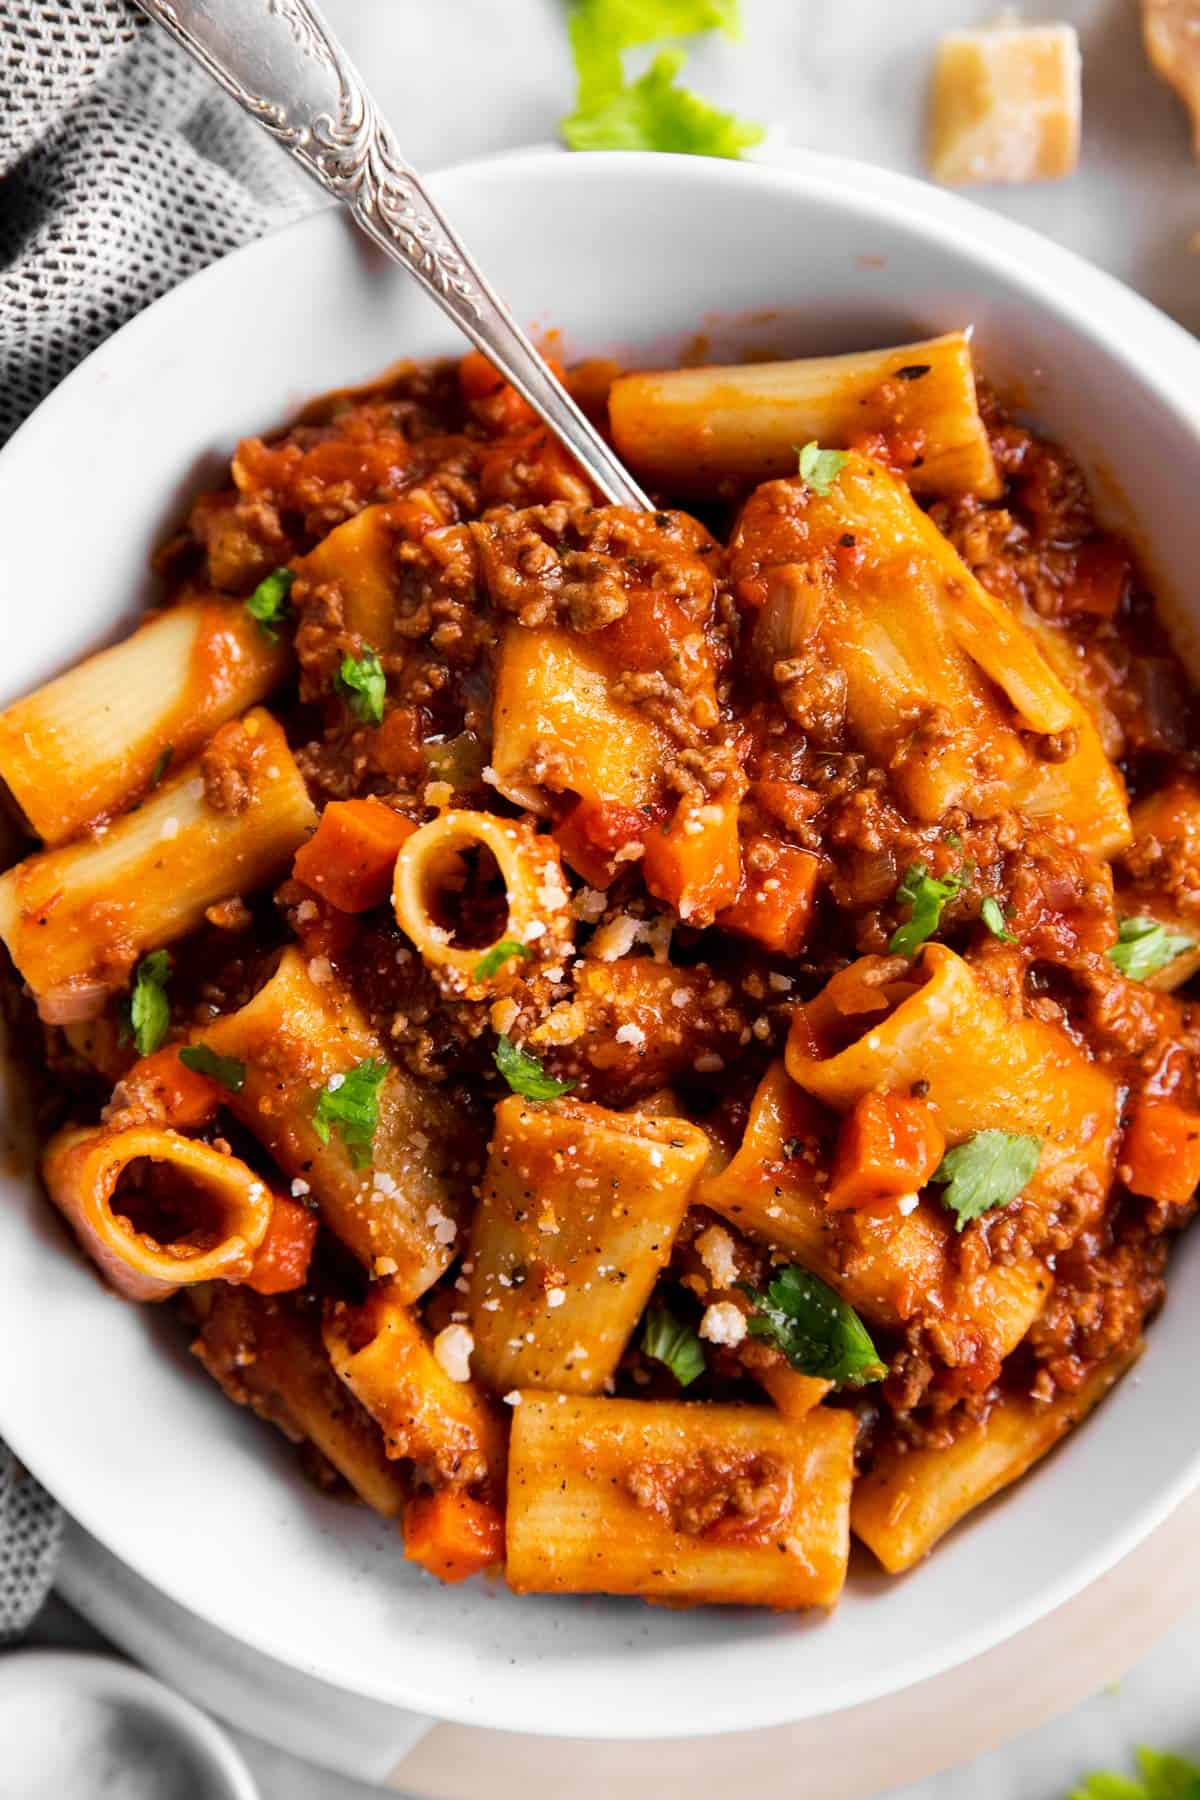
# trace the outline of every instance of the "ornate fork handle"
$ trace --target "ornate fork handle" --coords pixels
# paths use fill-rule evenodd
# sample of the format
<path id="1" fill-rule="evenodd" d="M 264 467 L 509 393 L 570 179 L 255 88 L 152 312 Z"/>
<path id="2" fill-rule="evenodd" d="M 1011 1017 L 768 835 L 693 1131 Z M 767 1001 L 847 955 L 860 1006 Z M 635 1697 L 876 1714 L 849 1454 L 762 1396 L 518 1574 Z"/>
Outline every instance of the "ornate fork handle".
<path id="1" fill-rule="evenodd" d="M 310 0 L 138 0 L 143 9 L 181 43 L 219 85 L 268 131 L 322 188 L 348 207 L 359 226 L 383 251 L 407 268 L 475 345 L 486 354 L 557 435 L 611 502 L 648 510 L 650 502 L 544 363 L 399 151 L 391 131 L 346 54 Z"/>

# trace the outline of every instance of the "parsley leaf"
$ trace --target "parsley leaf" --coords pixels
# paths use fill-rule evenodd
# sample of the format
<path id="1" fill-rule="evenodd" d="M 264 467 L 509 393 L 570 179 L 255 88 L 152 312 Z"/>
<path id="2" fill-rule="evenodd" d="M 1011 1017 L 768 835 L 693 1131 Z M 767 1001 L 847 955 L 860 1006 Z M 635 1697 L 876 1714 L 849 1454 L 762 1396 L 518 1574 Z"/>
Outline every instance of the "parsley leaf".
<path id="1" fill-rule="evenodd" d="M 364 645 L 362 657 L 345 656 L 335 679 L 336 685 L 346 700 L 353 715 L 363 723 L 378 725 L 382 722 L 386 692 L 386 677 L 377 653 L 370 645 Z"/>
<path id="2" fill-rule="evenodd" d="M 169 1027 L 169 1004 L 165 993 L 171 966 L 167 951 L 158 950 L 142 959 L 137 968 L 129 1000 L 128 1017 L 129 1028 L 138 1053 L 143 1056 L 150 1055 L 161 1046 Z"/>
<path id="3" fill-rule="evenodd" d="M 245 609 L 258 623 L 264 635 L 273 643 L 279 636 L 278 627 L 286 617 L 288 597 L 295 578 L 292 570 L 281 566 L 263 579 L 244 602 Z"/>
<path id="4" fill-rule="evenodd" d="M 1038 1167 L 1042 1146 L 1040 1138 L 993 1129 L 981 1131 L 946 1153 L 930 1180 L 944 1186 L 943 1202 L 957 1215 L 957 1231 L 986 1212 L 1009 1203 L 1021 1193 Z"/>
<path id="5" fill-rule="evenodd" d="M 681 50 L 660 50 L 645 73 L 632 83 L 625 83 L 588 108 L 581 106 L 562 121 L 562 134 L 569 148 L 576 150 L 648 150 L 738 159 L 744 150 L 763 140 L 763 128 L 715 107 L 686 88 L 675 85 L 675 79 L 687 58 Z"/>
<path id="6" fill-rule="evenodd" d="M 533 954 L 527 946 L 515 940 L 504 939 L 499 941 L 488 950 L 475 966 L 473 973 L 475 979 L 481 981 L 490 979 L 498 973 L 504 964 L 515 958 L 531 959 Z"/>
<path id="7" fill-rule="evenodd" d="M 1200 1766 L 1180 1757 L 1140 1747 L 1137 1757 L 1140 1780 L 1110 1772 L 1099 1772 L 1086 1777 L 1082 1785 L 1073 1791 L 1070 1800 L 1200 1800 Z"/>
<path id="8" fill-rule="evenodd" d="M 706 1371 L 706 1360 L 699 1337 L 691 1327 L 678 1319 L 661 1303 L 649 1308 L 645 1316 L 640 1347 L 645 1355 L 664 1364 L 671 1372 L 682 1387 L 686 1387 Z"/>
<path id="9" fill-rule="evenodd" d="M 513 1092 L 534 1100 L 547 1100 L 556 1098 L 572 1090 L 577 1084 L 573 1081 L 562 1081 L 547 1074 L 539 1060 L 516 1045 L 505 1035 L 500 1035 L 494 1055 L 495 1065 Z"/>
<path id="10" fill-rule="evenodd" d="M 1143 981 L 1182 954 L 1196 947 L 1196 941 L 1149 917 L 1121 918 L 1118 927 L 1118 941 L 1108 952 L 1109 959 L 1130 980 Z"/>
<path id="11" fill-rule="evenodd" d="M 314 1131 L 323 1144 L 329 1144 L 332 1127 L 336 1129 L 348 1151 L 353 1167 L 360 1168 L 370 1165 L 374 1135 L 378 1124 L 379 1089 L 388 1072 L 389 1065 L 384 1059 L 366 1058 L 346 1072 L 333 1074 L 320 1092 L 312 1120 Z"/>
<path id="12" fill-rule="evenodd" d="M 794 1264 L 776 1271 L 764 1294 L 749 1284 L 739 1284 L 756 1306 L 748 1321 L 749 1334 L 775 1345 L 797 1371 L 841 1385 L 858 1386 L 881 1379 L 887 1372 L 859 1315 L 826 1282 Z"/>
<path id="13" fill-rule="evenodd" d="M 174 752 L 174 744 L 166 744 L 158 756 L 151 771 L 149 786 L 151 790 L 156 789 L 161 782 L 171 762 Z"/>
<path id="14" fill-rule="evenodd" d="M 954 871 L 942 879 L 931 876 L 925 864 L 913 864 L 906 872 L 896 892 L 896 900 L 909 905 L 910 919 L 896 929 L 888 944 L 889 953 L 911 957 L 938 930 L 944 905 L 961 892 L 968 880 L 967 870 Z"/>
<path id="15" fill-rule="evenodd" d="M 998 939 L 1007 943 L 1016 943 L 1019 939 L 1007 929 L 1004 912 L 998 900 L 991 896 L 986 896 L 981 903 L 981 917 L 988 930 Z"/>
<path id="16" fill-rule="evenodd" d="M 799 475 L 814 492 L 824 497 L 840 474 L 848 459 L 846 452 L 830 449 L 822 449 L 814 439 L 801 447 L 797 447 Z"/>
<path id="17" fill-rule="evenodd" d="M 240 1059 L 221 1055 L 202 1042 L 180 1047 L 179 1060 L 189 1069 L 212 1079 L 232 1093 L 240 1093 L 244 1085 L 246 1074 L 246 1065 Z"/>

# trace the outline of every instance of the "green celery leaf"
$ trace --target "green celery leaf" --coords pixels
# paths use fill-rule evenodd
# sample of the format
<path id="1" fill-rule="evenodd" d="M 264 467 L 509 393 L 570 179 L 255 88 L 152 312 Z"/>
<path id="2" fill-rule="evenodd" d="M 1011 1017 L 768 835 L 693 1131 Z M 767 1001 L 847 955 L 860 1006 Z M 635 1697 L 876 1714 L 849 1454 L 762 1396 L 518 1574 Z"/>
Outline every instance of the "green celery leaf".
<path id="1" fill-rule="evenodd" d="M 547 1074 L 540 1061 L 517 1046 L 506 1035 L 500 1035 L 494 1055 L 495 1065 L 513 1092 L 532 1100 L 548 1100 L 560 1097 L 573 1089 L 577 1084 L 573 1081 L 562 1081 Z"/>
<path id="2" fill-rule="evenodd" d="M 820 496 L 825 496 L 847 462 L 847 453 L 838 450 L 821 448 L 815 440 L 811 440 L 797 449 L 799 474 L 802 480 Z"/>
<path id="3" fill-rule="evenodd" d="M 946 1153 L 931 1180 L 944 1185 L 943 1202 L 956 1214 L 958 1232 L 986 1212 L 1009 1203 L 1021 1193 L 1037 1169 L 1042 1147 L 1040 1138 L 992 1129 L 981 1131 Z"/>
<path id="4" fill-rule="evenodd" d="M 279 637 L 278 627 L 286 618 L 289 593 L 295 578 L 294 572 L 282 566 L 263 579 L 244 603 L 245 608 L 258 623 L 265 636 L 273 642 Z"/>
<path id="5" fill-rule="evenodd" d="M 165 950 L 158 950 L 142 959 L 137 968 L 129 1000 L 128 1023 L 135 1046 L 141 1056 L 150 1055 L 161 1046 L 169 1028 L 170 1016 L 166 988 L 170 973 L 170 960 Z"/>
<path id="6" fill-rule="evenodd" d="M 991 896 L 986 896 L 981 903 L 981 917 L 988 930 L 998 939 L 1007 943 L 1015 943 L 1019 940 L 1008 930 L 1004 912 L 998 900 Z"/>
<path id="7" fill-rule="evenodd" d="M 221 1055 L 202 1042 L 180 1047 L 179 1059 L 186 1067 L 215 1081 L 232 1093 L 240 1093 L 244 1085 L 246 1074 L 246 1065 L 240 1059 Z"/>
<path id="8" fill-rule="evenodd" d="M 1151 918 L 1132 917 L 1119 920 L 1117 943 L 1108 950 L 1108 957 L 1129 980 L 1144 981 L 1177 957 L 1196 947 L 1196 941 Z"/>
<path id="9" fill-rule="evenodd" d="M 330 1076 L 318 1097 L 312 1120 L 314 1131 L 323 1143 L 330 1143 L 331 1128 L 336 1129 L 347 1149 L 355 1168 L 370 1165 L 374 1135 L 377 1127 L 379 1089 L 388 1072 L 389 1065 L 384 1059 L 366 1058 L 347 1071 Z"/>
<path id="10" fill-rule="evenodd" d="M 909 867 L 897 890 L 896 899 L 910 907 L 910 918 L 892 934 L 888 947 L 890 953 L 911 957 L 939 929 L 943 907 L 963 890 L 969 878 L 967 870 L 956 871 L 941 879 L 931 876 L 925 864 L 914 864 Z"/>
<path id="11" fill-rule="evenodd" d="M 686 1387 L 706 1371 L 706 1360 L 701 1342 L 697 1334 L 690 1326 L 676 1318 L 664 1304 L 650 1306 L 645 1316 L 640 1347 L 645 1355 L 664 1364 L 671 1372 L 682 1387 Z"/>
<path id="12" fill-rule="evenodd" d="M 377 653 L 370 645 L 364 645 L 362 655 L 357 658 L 347 654 L 344 658 L 334 680 L 354 716 L 363 723 L 377 725 L 383 721 L 386 690 L 386 676 Z"/>
<path id="13" fill-rule="evenodd" d="M 763 140 L 763 128 L 716 107 L 685 88 L 676 85 L 676 78 L 686 58 L 680 50 L 660 51 L 644 74 L 634 81 L 593 93 L 581 82 L 581 103 L 562 123 L 563 140 L 574 150 L 629 150 L 658 151 L 738 159 L 746 149 Z"/>
<path id="14" fill-rule="evenodd" d="M 1200 1800 L 1200 1766 L 1184 1758 L 1141 1747 L 1137 1753 L 1140 1780 L 1112 1772 L 1097 1772 L 1087 1776 L 1079 1787 L 1074 1789 L 1068 1800 Z"/>
<path id="15" fill-rule="evenodd" d="M 764 1293 L 747 1284 L 739 1284 L 755 1304 L 748 1321 L 749 1334 L 775 1345 L 797 1371 L 841 1385 L 858 1386 L 881 1379 L 887 1372 L 859 1315 L 823 1280 L 794 1264 L 777 1270 Z"/>
<path id="16" fill-rule="evenodd" d="M 569 38 L 579 83 L 576 113 L 591 113 L 621 91 L 624 85 L 621 54 L 624 50 L 665 39 L 694 35 L 717 29 L 733 39 L 740 35 L 740 0 L 577 0 L 569 17 Z"/>
<path id="17" fill-rule="evenodd" d="M 473 973 L 475 979 L 481 981 L 489 980 L 497 974 L 505 964 L 515 958 L 531 959 L 533 954 L 527 946 L 515 940 L 503 939 L 492 946 L 476 964 Z"/>

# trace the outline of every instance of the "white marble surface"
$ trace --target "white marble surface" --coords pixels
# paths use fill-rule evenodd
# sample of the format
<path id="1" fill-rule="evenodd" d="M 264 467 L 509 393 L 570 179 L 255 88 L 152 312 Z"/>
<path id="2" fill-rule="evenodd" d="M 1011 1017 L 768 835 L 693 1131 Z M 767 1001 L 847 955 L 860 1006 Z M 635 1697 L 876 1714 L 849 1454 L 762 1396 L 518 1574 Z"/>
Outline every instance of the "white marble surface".
<path id="1" fill-rule="evenodd" d="M 1016 190 L 978 190 L 978 199 L 1047 233 L 1123 277 L 1193 329 L 1200 329 L 1200 262 L 1187 247 L 1200 225 L 1200 187 L 1181 110 L 1145 67 L 1136 30 L 1137 0 L 1029 0 L 1021 12 L 1033 19 L 1066 18 L 1078 24 L 1084 48 L 1084 152 L 1081 172 L 1069 183 Z M 805 146 L 837 150 L 919 175 L 924 87 L 932 48 L 942 30 L 995 16 L 995 0 L 744 0 L 746 35 L 740 46 L 717 40 L 696 50 L 686 79 L 704 93 L 772 126 L 769 154 Z M 322 0 L 393 121 L 408 155 L 425 168 L 494 150 L 551 139 L 573 93 L 560 0 Z M 1124 1765 L 1139 1740 L 1199 1753 L 1200 1618 L 1177 1632 L 1115 1691 L 1102 1692 L 1076 1712 L 956 1771 L 906 1790 L 894 1800 L 1060 1800 L 1087 1767 Z M 375 1790 L 316 1769 L 237 1733 L 267 1800 L 362 1800 Z M 39 1641 L 95 1643 L 89 1630 L 58 1605 L 41 1623 Z"/>
<path id="2" fill-rule="evenodd" d="M 1200 224 L 1200 188 L 1184 111 L 1147 66 L 1140 44 L 1137 0 L 1026 0 L 1016 10 L 1028 20 L 1069 19 L 1079 30 L 1084 60 L 1084 135 L 1080 170 L 1067 182 L 974 191 L 979 200 L 1046 233 L 1129 281 L 1191 328 L 1200 330 L 1200 259 L 1187 249 Z M 743 0 L 745 38 L 736 46 L 717 36 L 697 46 L 684 77 L 700 92 L 772 127 L 768 155 L 781 145 L 835 150 L 920 176 L 925 84 L 936 40 L 945 30 L 995 19 L 1005 0 Z M 325 7 L 388 112 L 409 158 L 425 168 L 502 148 L 552 140 L 574 93 L 563 24 L 566 0 L 326 0 Z"/>

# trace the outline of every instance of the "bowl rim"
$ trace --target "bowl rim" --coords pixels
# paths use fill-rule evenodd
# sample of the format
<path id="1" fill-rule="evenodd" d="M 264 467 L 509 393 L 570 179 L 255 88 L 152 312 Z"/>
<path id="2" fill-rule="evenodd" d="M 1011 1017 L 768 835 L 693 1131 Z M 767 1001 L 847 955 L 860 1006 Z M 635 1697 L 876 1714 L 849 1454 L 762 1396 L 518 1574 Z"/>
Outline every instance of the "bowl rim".
<path id="1" fill-rule="evenodd" d="M 164 1733 L 186 1748 L 214 1781 L 220 1782 L 219 1800 L 260 1800 L 259 1788 L 231 1736 L 203 1710 L 150 1673 L 114 1655 L 82 1649 L 26 1647 L 0 1658 L 0 1699 L 27 1686 L 40 1698 L 46 1693 L 48 1684 L 56 1684 L 66 1695 L 110 1702 L 114 1707 L 131 1706 L 151 1715 Z"/>
<path id="2" fill-rule="evenodd" d="M 430 177 L 436 194 L 458 183 L 505 182 L 523 167 L 538 177 L 581 189 L 594 180 L 636 182 L 642 174 L 677 180 L 681 186 L 724 188 L 747 182 L 828 205 L 850 207 L 864 224 L 901 222 L 914 239 L 945 244 L 949 238 L 972 263 L 1022 287 L 1040 305 L 1050 304 L 1073 334 L 1125 368 L 1200 445 L 1200 342 L 1115 278 L 1030 229 L 905 175 L 842 157 L 807 151 L 784 164 L 632 152 L 593 152 L 582 156 L 534 146 L 453 163 Z M 1200 1443 L 1179 1473 L 1034 1595 L 994 1610 L 986 1620 L 942 1643 L 935 1634 L 887 1671 L 825 1690 L 819 1706 L 793 1702 L 784 1710 L 772 1692 L 741 1695 L 737 1722 L 695 1726 L 674 1713 L 664 1722 L 639 1717 L 633 1729 L 612 1730 L 594 1718 L 588 1735 L 652 1739 L 771 1727 L 837 1711 L 913 1686 L 985 1652 L 1065 1603 L 1127 1555 L 1200 1483 Z M 380 1677 L 368 1662 L 351 1687 L 334 1666 L 309 1652 L 298 1658 L 284 1633 L 256 1615 L 233 1630 L 185 1583 L 156 1578 L 153 1585 L 220 1632 L 283 1665 L 302 1669 L 336 1690 L 468 1725 L 568 1737 L 581 1736 L 577 1721 L 542 1712 L 516 1716 L 510 1699 L 501 1706 L 485 1693 L 464 1704 L 441 1684 L 427 1690 L 419 1664 Z M 225 281 L 229 264 L 251 272 L 257 259 L 268 263 L 281 241 L 350 227 L 333 206 L 318 208 L 223 257 L 164 294 L 98 347 L 47 396 L 0 451 L 0 494 L 26 446 L 41 434 L 54 434 L 61 409 L 73 407 L 76 387 L 126 359 L 142 331 L 170 324 L 173 315 L 193 317 L 206 284 Z M 92 1513 L 84 1468 L 71 1469 L 68 1450 L 62 1468 L 18 1427 L 9 1442 L 33 1473 L 54 1467 L 50 1483 L 83 1527 L 119 1558 L 125 1557 L 110 1520 Z"/>

